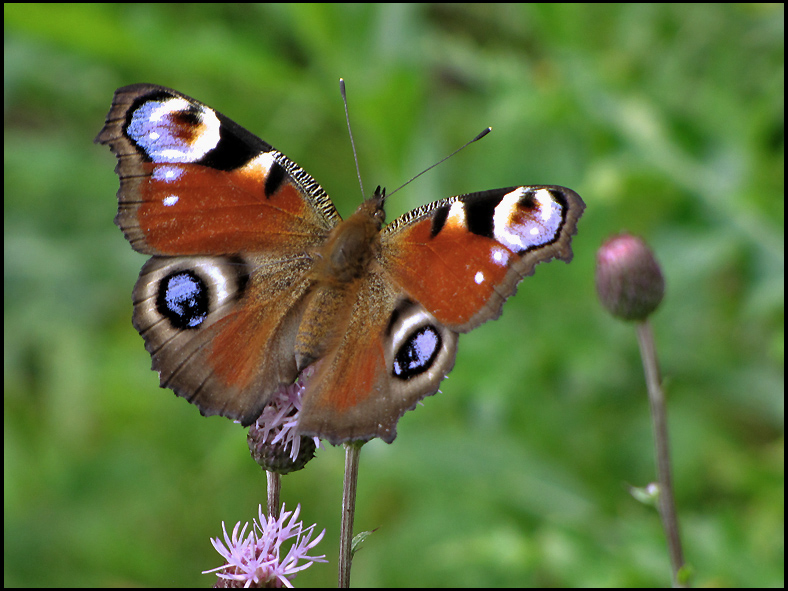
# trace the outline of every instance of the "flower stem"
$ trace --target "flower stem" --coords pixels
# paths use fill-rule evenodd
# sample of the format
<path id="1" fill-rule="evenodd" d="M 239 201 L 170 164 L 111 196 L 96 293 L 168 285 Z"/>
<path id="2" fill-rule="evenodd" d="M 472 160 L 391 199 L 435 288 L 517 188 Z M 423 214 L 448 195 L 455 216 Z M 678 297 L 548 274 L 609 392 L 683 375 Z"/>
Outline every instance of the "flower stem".
<path id="1" fill-rule="evenodd" d="M 649 395 L 654 436 L 659 489 L 657 498 L 659 512 L 666 535 L 672 570 L 672 582 L 674 587 L 685 587 L 684 582 L 679 579 L 679 570 L 684 566 L 684 562 L 671 479 L 666 407 L 652 331 L 649 322 L 645 320 L 636 324 L 638 341 L 640 347 Z"/>
<path id="2" fill-rule="evenodd" d="M 268 516 L 271 517 L 278 518 L 280 513 L 281 474 L 272 471 L 266 470 L 267 480 L 267 498 Z"/>
<path id="3" fill-rule="evenodd" d="M 338 588 L 348 588 L 350 583 L 350 572 L 352 559 L 351 546 L 353 535 L 353 529 L 360 451 L 365 441 L 351 441 L 344 444 L 345 450 L 345 472 L 343 486 L 343 495 L 340 542 Z"/>

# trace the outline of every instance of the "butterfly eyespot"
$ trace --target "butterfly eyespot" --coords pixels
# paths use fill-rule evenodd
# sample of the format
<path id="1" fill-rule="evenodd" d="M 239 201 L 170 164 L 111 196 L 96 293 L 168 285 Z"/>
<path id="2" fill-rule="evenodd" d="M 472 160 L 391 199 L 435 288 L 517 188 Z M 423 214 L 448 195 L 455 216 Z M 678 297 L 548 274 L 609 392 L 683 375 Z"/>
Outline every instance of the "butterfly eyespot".
<path id="1" fill-rule="evenodd" d="M 429 370 L 432 366 L 442 347 L 442 341 L 439 333 L 431 324 L 421 327 L 408 336 L 404 343 L 396 352 L 393 365 L 393 375 L 398 378 L 406 380 Z"/>
<path id="2" fill-rule="evenodd" d="M 173 327 L 179 329 L 191 329 L 198 328 L 205 320 L 209 311 L 209 296 L 208 289 L 204 281 L 193 271 L 184 270 L 172 273 L 163 278 L 158 287 L 157 308 L 162 316 L 168 319 Z"/>

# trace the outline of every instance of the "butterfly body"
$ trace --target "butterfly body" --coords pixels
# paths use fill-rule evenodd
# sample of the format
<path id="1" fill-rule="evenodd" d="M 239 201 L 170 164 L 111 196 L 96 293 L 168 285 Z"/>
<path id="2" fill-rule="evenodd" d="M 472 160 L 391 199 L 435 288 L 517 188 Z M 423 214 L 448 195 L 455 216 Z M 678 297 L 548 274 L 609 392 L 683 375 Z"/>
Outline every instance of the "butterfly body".
<path id="1" fill-rule="evenodd" d="M 434 394 L 454 364 L 458 335 L 500 315 L 503 303 L 538 262 L 556 258 L 571 260 L 570 240 L 585 205 L 575 192 L 558 186 L 511 187 L 445 199 L 421 207 L 384 226 L 384 195 L 379 190 L 344 221 L 323 189 L 297 164 L 234 122 L 205 105 L 175 91 L 143 83 L 119 89 L 97 142 L 108 144 L 117 157 L 120 183 L 117 223 L 135 250 L 153 256 L 143 267 L 133 293 L 135 327 L 143 337 L 162 384 L 196 404 L 204 415 L 221 414 L 250 425 L 279 386 L 292 383 L 307 366 L 315 365 L 315 375 L 309 380 L 299 421 L 300 432 L 322 436 L 333 443 L 376 437 L 392 442 L 400 416 L 426 395 Z"/>
<path id="2" fill-rule="evenodd" d="M 354 214 L 334 227 L 326 241 L 317 253 L 309 275 L 310 286 L 307 298 L 307 306 L 301 321 L 295 347 L 297 366 L 300 372 L 326 353 L 347 328 L 348 313 L 357 299 L 362 280 L 372 272 L 370 268 L 380 251 L 380 231 L 384 217 L 383 198 L 377 194 L 374 198 L 364 201 Z"/>

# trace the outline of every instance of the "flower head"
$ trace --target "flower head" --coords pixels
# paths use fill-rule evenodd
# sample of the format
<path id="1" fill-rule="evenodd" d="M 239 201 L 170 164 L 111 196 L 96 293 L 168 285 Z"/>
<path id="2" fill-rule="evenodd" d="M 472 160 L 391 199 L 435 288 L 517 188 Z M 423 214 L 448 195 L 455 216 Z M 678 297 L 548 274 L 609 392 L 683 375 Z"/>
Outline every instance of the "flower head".
<path id="1" fill-rule="evenodd" d="M 658 306 L 664 296 L 665 284 L 659 265 L 652 252 L 642 239 L 628 234 L 623 234 L 609 239 L 597 250 L 596 284 L 597 292 L 602 303 L 613 315 L 626 320 L 645 320 Z"/>
<path id="2" fill-rule="evenodd" d="M 293 512 L 285 511 L 284 504 L 279 518 L 264 515 L 262 506 L 259 507 L 258 520 L 253 520 L 252 530 L 245 536 L 249 523 L 244 524 L 242 528 L 240 522 L 234 527 L 232 535 L 228 535 L 223 521 L 224 542 L 219 538 L 211 539 L 214 548 L 222 555 L 226 562 L 223 566 L 203 572 L 205 573 L 216 572 L 218 579 L 217 586 L 238 587 L 292 587 L 291 581 L 299 571 L 306 569 L 315 562 L 326 562 L 325 555 L 317 556 L 308 555 L 309 551 L 317 545 L 325 534 L 325 529 L 312 541 L 315 525 L 303 529 L 302 522 L 297 521 L 300 511 L 300 504 Z M 290 539 L 294 539 L 284 557 L 282 544 Z"/>
<path id="3" fill-rule="evenodd" d="M 302 397 L 309 379 L 314 370 L 310 367 L 304 370 L 297 381 L 276 391 L 258 419 L 250 428 L 247 440 L 253 457 L 264 469 L 283 474 L 302 469 L 314 455 L 315 449 L 321 443 L 317 437 L 303 437 L 298 432 L 298 419 L 302 404 Z"/>

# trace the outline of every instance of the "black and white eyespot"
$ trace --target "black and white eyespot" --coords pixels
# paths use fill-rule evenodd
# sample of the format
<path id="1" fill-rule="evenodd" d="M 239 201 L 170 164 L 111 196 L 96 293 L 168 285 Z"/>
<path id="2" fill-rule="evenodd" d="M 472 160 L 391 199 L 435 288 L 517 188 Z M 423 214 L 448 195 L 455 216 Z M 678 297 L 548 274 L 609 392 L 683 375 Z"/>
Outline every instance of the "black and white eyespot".
<path id="1" fill-rule="evenodd" d="M 396 351 L 393 364 L 393 376 L 405 380 L 427 371 L 433 364 L 441 348 L 441 338 L 435 327 L 426 325 L 409 334 L 404 342 Z"/>
<path id="2" fill-rule="evenodd" d="M 219 144 L 221 123 L 216 113 L 212 110 L 184 99 L 161 93 L 161 96 L 148 97 L 132 110 L 125 131 L 130 140 L 154 163 L 187 163 L 200 161 Z"/>
<path id="3" fill-rule="evenodd" d="M 517 187 L 502 197 L 501 201 L 496 205 L 493 216 L 494 239 L 518 254 L 533 248 L 552 243 L 558 238 L 565 216 L 565 209 L 548 188 Z"/>
<path id="4" fill-rule="evenodd" d="M 395 310 L 392 316 L 389 328 L 389 334 L 392 349 L 391 372 L 394 377 L 404 381 L 410 380 L 429 371 L 435 366 L 444 350 L 444 341 L 446 329 L 421 307 L 410 302 L 406 302 Z"/>
<path id="5" fill-rule="evenodd" d="M 198 330 L 203 326 L 213 313 L 242 294 L 248 278 L 246 265 L 240 259 L 217 257 L 180 257 L 176 258 L 154 257 L 143 268 L 134 291 L 135 309 L 135 321 L 143 327 L 164 324 L 171 331 Z"/>
<path id="6" fill-rule="evenodd" d="M 156 307 L 161 315 L 166 318 L 174 328 L 183 329 L 193 329 L 199 327 L 205 320 L 210 309 L 209 305 L 210 295 L 209 288 L 199 275 L 191 270 L 175 271 L 167 276 L 159 283 Z"/>

